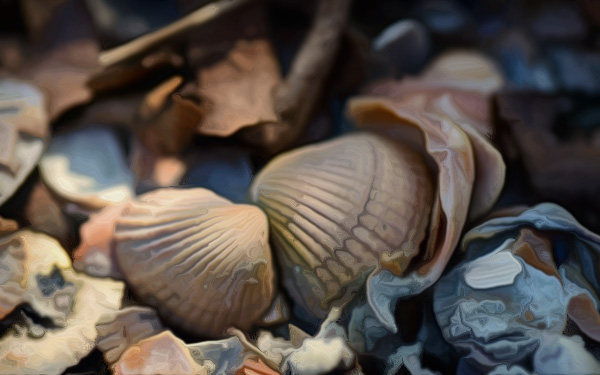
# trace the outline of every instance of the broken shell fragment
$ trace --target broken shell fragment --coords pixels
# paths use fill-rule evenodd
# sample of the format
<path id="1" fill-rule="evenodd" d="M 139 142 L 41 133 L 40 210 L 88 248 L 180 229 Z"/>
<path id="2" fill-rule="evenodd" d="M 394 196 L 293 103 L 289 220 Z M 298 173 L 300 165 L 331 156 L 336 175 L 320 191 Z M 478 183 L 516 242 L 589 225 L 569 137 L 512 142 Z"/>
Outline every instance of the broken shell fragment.
<path id="1" fill-rule="evenodd" d="M 322 323 L 318 332 L 313 337 L 291 324 L 288 325 L 290 340 L 274 337 L 270 332 L 260 331 L 255 345 L 250 342 L 239 331 L 235 334 L 240 336 L 245 347 L 259 355 L 273 368 L 278 368 L 282 374 L 301 375 L 324 375 L 341 371 L 346 374 L 351 373 L 361 374 L 360 367 L 357 362 L 356 354 L 349 346 L 346 332 L 344 328 L 336 322 L 340 316 L 341 310 L 337 308 L 332 308 L 327 317 Z"/>
<path id="2" fill-rule="evenodd" d="M 127 166 L 125 156 L 118 139 L 111 129 L 100 127 L 91 127 L 77 130 L 57 136 L 52 141 L 40 163 L 40 169 L 41 175 L 47 186 L 57 194 L 67 200 L 94 209 L 110 206 L 118 205 L 133 196 L 134 176 Z"/>
<path id="3" fill-rule="evenodd" d="M 244 348 L 241 343 L 236 337 L 215 341 L 210 341 L 193 344 L 186 344 L 175 336 L 170 331 L 166 331 L 143 340 L 129 347 L 112 367 L 114 375 L 159 374 L 163 375 L 192 374 L 209 375 L 214 374 L 231 374 L 241 367 L 245 358 Z"/>
<path id="4" fill-rule="evenodd" d="M 157 308 L 164 318 L 177 325 L 200 335 L 221 336 L 226 329 L 232 326 L 245 329 L 256 323 L 270 306 L 275 294 L 274 273 L 268 241 L 268 225 L 265 215 L 257 207 L 246 205 L 236 205 L 206 189 L 161 189 L 148 193 L 129 203 L 118 220 L 115 231 L 117 261 L 120 269 L 133 289 L 143 300 Z"/>
<path id="5" fill-rule="evenodd" d="M 48 117 L 45 107 L 45 98 L 42 92 L 30 84 L 12 79 L 0 79 L 0 205 L 10 198 L 38 163 L 45 147 L 49 130 L 48 123 Z"/>
<path id="6" fill-rule="evenodd" d="M 117 362 L 121 355 L 126 349 L 142 340 L 155 335 L 164 330 L 155 310 L 145 307 L 132 306 L 121 310 L 113 316 L 100 320 L 96 326 L 98 332 L 97 347 L 103 352 L 106 362 L 111 365 Z"/>
<path id="7" fill-rule="evenodd" d="M 266 166 L 255 179 L 251 188 L 251 199 L 265 210 L 269 218 L 276 247 L 282 268 L 283 282 L 294 301 L 320 318 L 325 317 L 330 308 L 347 302 L 360 286 L 368 273 L 374 269 L 387 269 L 400 276 L 405 272 L 426 234 L 433 197 L 432 183 L 428 169 L 422 157 L 409 148 L 369 133 L 359 133 L 282 154 Z"/>
<path id="8" fill-rule="evenodd" d="M 107 207 L 95 213 L 91 214 L 89 220 L 80 227 L 80 233 L 81 241 L 79 245 L 75 250 L 73 254 L 73 265 L 75 269 L 97 277 L 111 277 L 117 279 L 122 279 L 114 259 L 114 233 L 116 222 L 124 209 L 125 205 L 113 207 Z"/>
<path id="9" fill-rule="evenodd" d="M 110 280 L 95 279 L 75 272 L 71 267 L 70 259 L 57 241 L 45 235 L 26 230 L 22 230 L 0 239 L 0 320 L 20 305 L 26 304 L 32 313 L 44 319 L 39 324 L 25 312 L 26 327 L 16 324 L 12 324 L 0 340 L 0 374 L 39 373 L 61 373 L 67 368 L 76 364 L 93 350 L 97 334 L 95 324 L 102 316 L 115 314 L 120 305 L 124 287 L 123 283 Z"/>

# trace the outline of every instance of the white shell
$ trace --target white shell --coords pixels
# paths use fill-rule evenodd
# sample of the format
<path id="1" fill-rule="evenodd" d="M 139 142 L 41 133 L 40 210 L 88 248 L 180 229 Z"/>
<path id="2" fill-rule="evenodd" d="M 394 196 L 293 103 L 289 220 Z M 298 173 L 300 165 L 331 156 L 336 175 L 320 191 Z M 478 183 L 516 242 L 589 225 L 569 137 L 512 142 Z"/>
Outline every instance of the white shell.
<path id="1" fill-rule="evenodd" d="M 186 344 L 169 331 L 165 331 L 141 341 L 129 347 L 112 367 L 114 375 L 169 374 L 198 374 L 202 375 L 219 374 L 232 374 L 242 366 L 246 355 L 242 344 L 236 337 L 215 341 L 209 341 L 193 344 Z"/>
<path id="2" fill-rule="evenodd" d="M 115 134 L 110 129 L 101 127 L 94 127 L 81 129 L 54 137 L 40 163 L 40 173 L 48 187 L 65 199 L 94 209 L 117 205 L 124 202 L 134 195 L 134 176 L 127 166 L 124 153 Z"/>
<path id="3" fill-rule="evenodd" d="M 76 364 L 93 350 L 97 334 L 95 324 L 100 318 L 112 315 L 119 309 L 124 288 L 124 283 L 106 279 L 96 279 L 74 272 L 69 257 L 56 240 L 44 234 L 35 233 L 28 230 L 22 230 L 0 239 L 0 318 L 19 304 L 26 303 L 40 316 L 51 320 L 54 326 L 51 330 L 29 321 L 29 327 L 21 328 L 17 325 L 12 327 L 0 340 L 0 374 L 61 373 L 67 368 Z"/>
<path id="4" fill-rule="evenodd" d="M 465 283 L 470 287 L 476 289 L 488 289 L 503 286 L 512 285 L 516 277 L 523 271 L 523 267 L 510 250 L 510 246 L 514 243 L 514 239 L 507 239 L 498 250 L 475 260 L 466 267 L 464 274 Z"/>
<path id="5" fill-rule="evenodd" d="M 386 268 L 397 274 L 404 273 L 410 261 L 419 252 L 419 246 L 425 235 L 433 198 L 433 189 L 428 170 L 423 160 L 417 153 L 372 134 L 360 133 L 292 151 L 277 157 L 263 169 L 254 181 L 251 190 L 251 199 L 264 209 L 269 217 L 278 256 L 284 271 L 282 275 L 284 284 L 295 301 L 319 317 L 324 317 L 331 306 L 343 304 L 360 285 L 366 274 L 376 268 Z"/>
<path id="6" fill-rule="evenodd" d="M 10 198 L 37 164 L 45 147 L 48 131 L 48 117 L 45 107 L 45 99 L 41 91 L 29 84 L 12 79 L 0 79 L 0 205 Z"/>
<path id="7" fill-rule="evenodd" d="M 160 189 L 144 195 L 137 200 L 130 202 L 119 219 L 115 230 L 116 256 L 120 269 L 135 291 L 142 299 L 158 308 L 164 317 L 173 323 L 202 335 L 221 336 L 228 327 L 249 328 L 268 309 L 275 294 L 274 273 L 268 241 L 268 227 L 265 215 L 257 207 L 246 205 L 236 205 L 208 190 L 199 189 Z"/>

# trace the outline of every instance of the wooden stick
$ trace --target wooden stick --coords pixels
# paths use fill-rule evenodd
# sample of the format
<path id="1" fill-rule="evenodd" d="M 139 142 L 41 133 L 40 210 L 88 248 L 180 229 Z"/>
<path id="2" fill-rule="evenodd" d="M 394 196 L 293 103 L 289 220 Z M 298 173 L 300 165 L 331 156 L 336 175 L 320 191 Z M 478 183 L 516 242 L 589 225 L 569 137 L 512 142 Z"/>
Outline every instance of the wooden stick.
<path id="1" fill-rule="evenodd" d="M 133 56 L 141 53 L 158 44 L 162 43 L 171 38 L 187 30 L 191 29 L 207 22 L 215 18 L 252 0 L 219 0 L 214 3 L 205 6 L 170 24 L 158 30 L 151 32 L 120 46 L 100 53 L 99 58 L 99 63 L 104 67 L 109 67 L 125 60 Z"/>

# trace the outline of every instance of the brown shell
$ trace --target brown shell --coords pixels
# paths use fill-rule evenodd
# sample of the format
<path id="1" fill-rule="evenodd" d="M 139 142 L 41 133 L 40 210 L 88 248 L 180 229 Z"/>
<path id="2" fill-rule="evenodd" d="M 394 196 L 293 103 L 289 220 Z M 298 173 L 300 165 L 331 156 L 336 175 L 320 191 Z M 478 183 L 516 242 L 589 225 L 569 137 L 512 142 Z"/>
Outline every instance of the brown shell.
<path id="1" fill-rule="evenodd" d="M 201 335 L 221 336 L 227 328 L 234 326 L 242 329 L 249 328 L 269 307 L 275 293 L 274 274 L 268 240 L 268 225 L 265 215 L 257 207 L 246 205 L 236 205 L 208 190 L 199 189 L 160 189 L 144 195 L 137 200 L 130 202 L 117 222 L 115 230 L 116 256 L 120 269 L 136 293 L 149 304 L 154 305 L 165 318 L 175 324 Z"/>
<path id="2" fill-rule="evenodd" d="M 284 284 L 296 302 L 322 318 L 333 304 L 343 303 L 359 286 L 365 273 L 380 267 L 386 268 L 399 275 L 404 273 L 410 261 L 418 252 L 419 246 L 425 235 L 434 194 L 429 172 L 421 156 L 408 148 L 372 134 L 363 133 L 346 136 L 320 144 L 308 146 L 282 155 L 273 160 L 255 179 L 251 191 L 252 200 L 262 207 L 269 217 L 279 259 L 284 270 L 282 274 Z"/>

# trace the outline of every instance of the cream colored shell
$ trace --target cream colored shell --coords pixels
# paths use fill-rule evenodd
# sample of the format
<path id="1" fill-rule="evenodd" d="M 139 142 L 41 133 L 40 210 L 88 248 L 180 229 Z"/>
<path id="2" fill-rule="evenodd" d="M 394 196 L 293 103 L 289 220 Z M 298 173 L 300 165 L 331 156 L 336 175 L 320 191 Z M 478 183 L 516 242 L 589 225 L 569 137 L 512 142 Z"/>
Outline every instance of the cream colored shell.
<path id="1" fill-rule="evenodd" d="M 0 374 L 57 374 L 76 364 L 94 349 L 97 336 L 95 325 L 99 320 L 113 317 L 120 307 L 124 288 L 124 283 L 108 279 L 99 279 L 75 272 L 72 268 L 69 256 L 56 240 L 44 234 L 26 230 L 22 230 L 0 238 L 0 321 L 22 304 L 28 304 L 36 314 L 51 323 L 51 327 L 35 322 L 23 315 L 28 323 L 24 326 L 15 323 L 0 336 Z"/>
<path id="2" fill-rule="evenodd" d="M 368 133 L 360 133 L 305 147 L 279 156 L 263 169 L 254 181 L 251 190 L 251 199 L 264 209 L 269 218 L 278 256 L 283 269 L 282 276 L 284 284 L 295 301 L 318 316 L 324 317 L 331 306 L 344 303 L 363 281 L 366 273 L 376 268 L 386 268 L 399 275 L 404 273 L 410 261 L 417 253 L 426 231 L 433 199 L 433 188 L 426 165 L 420 155 L 405 147 Z"/>
<path id="3" fill-rule="evenodd" d="M 201 335 L 221 336 L 228 327 L 249 328 L 268 309 L 275 293 L 274 273 L 268 241 L 268 226 L 266 218 L 261 210 L 254 206 L 234 204 L 208 190 L 199 189 L 160 189 L 144 195 L 137 200 L 130 202 L 117 222 L 115 230 L 116 256 L 120 269 L 138 296 L 157 308 L 164 318 L 172 323 Z"/>

